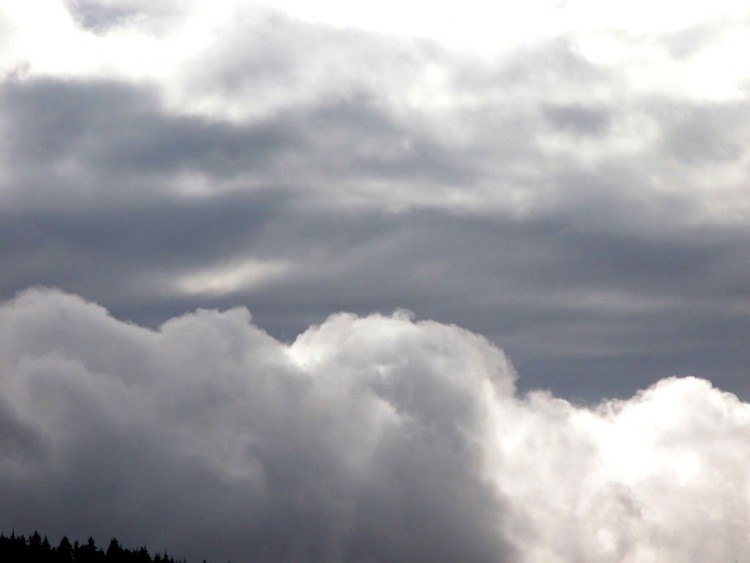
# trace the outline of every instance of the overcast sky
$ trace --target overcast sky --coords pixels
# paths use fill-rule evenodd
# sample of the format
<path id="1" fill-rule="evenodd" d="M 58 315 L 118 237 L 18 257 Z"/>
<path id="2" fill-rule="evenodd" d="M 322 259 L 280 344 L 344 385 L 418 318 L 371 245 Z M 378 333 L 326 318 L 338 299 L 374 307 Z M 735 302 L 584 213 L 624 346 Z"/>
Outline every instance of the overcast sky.
<path id="1" fill-rule="evenodd" d="M 122 538 L 208 561 L 706 561 L 748 558 L 750 376 L 750 9 L 741 1 L 698 2 L 570 0 L 351 3 L 337 0 L 252 2 L 233 0 L 0 0 L 0 501 L 0 528 Z"/>

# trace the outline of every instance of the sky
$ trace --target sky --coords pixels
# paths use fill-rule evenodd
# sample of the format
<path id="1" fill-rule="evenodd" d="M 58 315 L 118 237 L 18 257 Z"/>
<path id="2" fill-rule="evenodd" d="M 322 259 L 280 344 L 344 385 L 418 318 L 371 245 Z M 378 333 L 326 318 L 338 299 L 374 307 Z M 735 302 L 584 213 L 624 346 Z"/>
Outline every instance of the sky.
<path id="1" fill-rule="evenodd" d="M 742 2 L 540 0 L 518 3 L 390 1 L 360 5 L 332 0 L 253 2 L 234 0 L 0 0 L 0 528 L 108 541 L 111 536 L 200 561 L 633 561 L 730 561 L 750 557 L 750 378 L 750 185 L 750 9 Z"/>

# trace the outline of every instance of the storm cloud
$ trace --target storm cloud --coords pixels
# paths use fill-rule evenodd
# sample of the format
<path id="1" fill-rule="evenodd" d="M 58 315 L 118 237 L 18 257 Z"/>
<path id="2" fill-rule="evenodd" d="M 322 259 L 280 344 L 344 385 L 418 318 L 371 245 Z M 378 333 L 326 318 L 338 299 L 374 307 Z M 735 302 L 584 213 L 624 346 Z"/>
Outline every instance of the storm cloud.
<path id="1" fill-rule="evenodd" d="M 383 2 L 356 6 L 334 1 L 45 0 L 29 3 L 0 0 L 0 517 L 0 528 L 121 540 L 207 560 L 654 561 L 732 560 L 747 556 L 747 447 L 750 346 L 750 191 L 747 186 L 750 134 L 749 10 L 734 0 L 688 5 L 536 0 L 522 4 Z"/>
<path id="2" fill-rule="evenodd" d="M 744 104 L 716 105 L 643 101 L 637 110 L 541 102 L 539 106 L 503 110 L 489 97 L 484 110 L 454 108 L 440 118 L 416 109 L 410 116 L 364 87 L 240 120 L 176 113 L 165 106 L 157 88 L 114 79 L 9 78 L 3 85 L 4 171 L 0 192 L 3 272 L 0 289 L 5 297 L 34 284 L 53 285 L 103 303 L 120 316 L 154 326 L 193 307 L 247 304 L 273 335 L 287 340 L 332 312 L 346 310 L 363 314 L 405 306 L 428 318 L 460 323 L 503 344 L 534 385 L 549 386 L 570 397 L 625 396 L 663 376 L 698 370 L 723 387 L 747 397 L 743 371 L 749 357 L 742 336 L 749 332 L 744 281 L 748 275 L 748 230 L 742 202 L 727 192 L 704 196 L 705 168 L 737 174 L 744 156 L 741 139 L 748 122 Z M 623 161 L 617 139 L 631 120 L 659 126 L 660 135 Z M 587 151 L 612 146 L 591 164 Z M 667 180 L 655 180 L 661 166 L 673 176 Z M 505 80 L 519 89 L 524 77 Z M 456 82 L 476 86 L 477 76 Z M 642 380 L 629 379 L 636 366 Z"/>

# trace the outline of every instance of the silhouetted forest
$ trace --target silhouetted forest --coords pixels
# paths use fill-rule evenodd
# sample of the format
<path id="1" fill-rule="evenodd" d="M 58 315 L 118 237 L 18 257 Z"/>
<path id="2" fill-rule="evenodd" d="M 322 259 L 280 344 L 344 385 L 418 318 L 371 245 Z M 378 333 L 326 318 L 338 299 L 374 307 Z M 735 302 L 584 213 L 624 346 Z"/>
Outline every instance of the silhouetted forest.
<path id="1" fill-rule="evenodd" d="M 166 554 L 157 553 L 152 557 L 144 546 L 135 550 L 123 548 L 117 539 L 112 538 L 106 550 L 97 546 L 93 538 L 89 538 L 85 544 L 81 544 L 76 540 L 73 544 L 65 535 L 56 546 L 52 546 L 46 536 L 42 537 L 36 530 L 31 536 L 27 537 L 13 533 L 9 536 L 0 533 L 0 562 L 17 563 L 146 563 L 186 563 L 186 560 L 176 560 Z"/>

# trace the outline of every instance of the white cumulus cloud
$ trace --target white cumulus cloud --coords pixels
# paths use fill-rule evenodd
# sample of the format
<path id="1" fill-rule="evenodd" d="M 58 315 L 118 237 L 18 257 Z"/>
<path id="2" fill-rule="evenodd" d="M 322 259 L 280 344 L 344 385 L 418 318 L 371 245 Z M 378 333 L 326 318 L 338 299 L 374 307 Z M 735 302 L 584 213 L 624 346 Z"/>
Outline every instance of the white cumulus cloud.
<path id="1" fill-rule="evenodd" d="M 521 396 L 514 389 L 515 371 L 500 349 L 482 337 L 455 326 L 413 320 L 407 312 L 361 317 L 341 313 L 306 331 L 291 344 L 278 341 L 253 325 L 245 308 L 223 312 L 198 310 L 151 330 L 114 319 L 102 307 L 54 290 L 28 290 L 0 307 L 0 528 L 39 528 L 50 534 L 111 536 L 199 559 L 259 561 L 672 561 L 731 561 L 750 557 L 750 472 L 750 405 L 696 377 L 666 379 L 630 399 L 583 408 L 541 391 Z"/>

